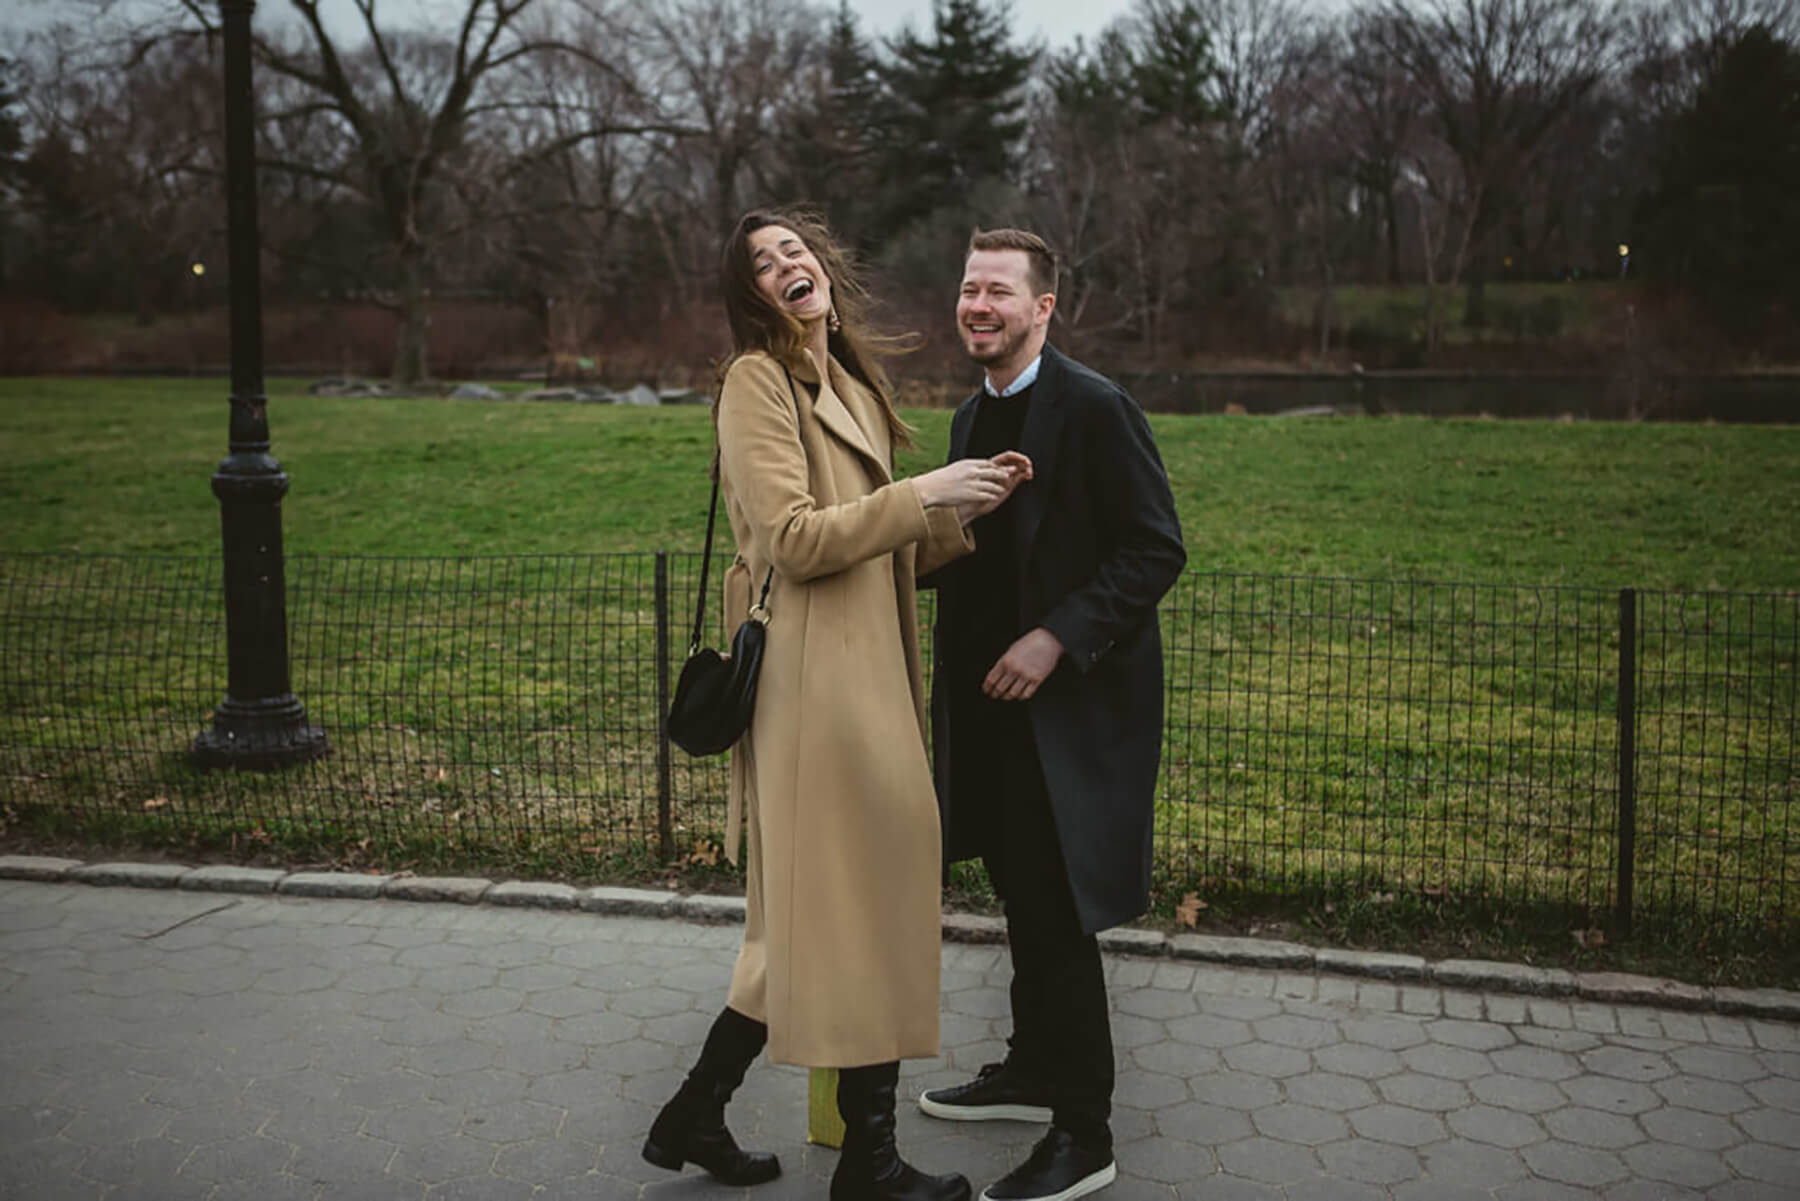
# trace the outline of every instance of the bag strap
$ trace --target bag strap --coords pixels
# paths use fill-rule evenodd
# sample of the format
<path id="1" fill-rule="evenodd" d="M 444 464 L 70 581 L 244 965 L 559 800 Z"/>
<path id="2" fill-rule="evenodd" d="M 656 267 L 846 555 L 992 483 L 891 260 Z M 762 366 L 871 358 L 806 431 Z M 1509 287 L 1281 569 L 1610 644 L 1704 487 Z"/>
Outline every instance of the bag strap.
<path id="1" fill-rule="evenodd" d="M 722 470 L 715 458 L 715 462 L 701 572 L 688 654 L 692 655 L 699 650 L 704 621 L 711 555 L 716 523 L 716 514 Z M 772 582 L 773 570 L 772 564 L 767 572 L 757 603 L 751 607 L 750 616 L 766 624 L 769 618 L 766 602 Z M 792 375 L 784 366 L 784 372 L 795 407 L 797 422 L 800 411 L 797 393 Z"/>

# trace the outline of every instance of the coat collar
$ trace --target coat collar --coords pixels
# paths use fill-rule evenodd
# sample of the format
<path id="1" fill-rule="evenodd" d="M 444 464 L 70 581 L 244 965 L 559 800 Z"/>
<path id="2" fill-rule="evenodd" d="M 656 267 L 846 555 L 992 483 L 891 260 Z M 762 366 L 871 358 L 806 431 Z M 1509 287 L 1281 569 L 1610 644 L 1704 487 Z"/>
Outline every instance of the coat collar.
<path id="1" fill-rule="evenodd" d="M 834 358 L 828 357 L 825 371 L 821 372 L 809 348 L 798 362 L 788 365 L 795 379 L 815 386 L 816 393 L 812 398 L 812 411 L 822 426 L 864 458 L 876 472 L 882 483 L 891 482 L 891 469 L 887 456 L 879 452 L 875 442 L 851 408 L 853 404 L 860 410 L 863 421 L 874 422 L 881 418 L 866 390 Z M 799 401 L 804 405 L 807 392 L 801 391 Z"/>

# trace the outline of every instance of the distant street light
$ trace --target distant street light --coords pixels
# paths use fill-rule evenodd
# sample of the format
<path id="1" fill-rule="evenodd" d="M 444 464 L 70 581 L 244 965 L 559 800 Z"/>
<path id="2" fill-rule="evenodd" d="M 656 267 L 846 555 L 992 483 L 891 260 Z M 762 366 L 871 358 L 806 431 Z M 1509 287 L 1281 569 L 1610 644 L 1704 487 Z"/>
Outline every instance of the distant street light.
<path id="1" fill-rule="evenodd" d="M 267 770 L 323 757 L 330 752 L 325 730 L 312 724 L 290 685 L 285 604 L 285 569 L 280 503 L 290 481 L 272 453 L 263 378 L 251 40 L 252 0 L 220 0 L 224 55 L 231 381 L 229 452 L 211 479 L 212 489 L 220 501 L 228 667 L 227 693 L 192 746 L 192 759 L 197 766 Z M 189 268 L 197 281 L 205 270 L 197 258 Z"/>
<path id="2" fill-rule="evenodd" d="M 1620 262 L 1620 278 L 1625 278 L 1628 272 L 1630 249 L 1629 245 L 1623 242 L 1618 245 L 1617 249 Z"/>

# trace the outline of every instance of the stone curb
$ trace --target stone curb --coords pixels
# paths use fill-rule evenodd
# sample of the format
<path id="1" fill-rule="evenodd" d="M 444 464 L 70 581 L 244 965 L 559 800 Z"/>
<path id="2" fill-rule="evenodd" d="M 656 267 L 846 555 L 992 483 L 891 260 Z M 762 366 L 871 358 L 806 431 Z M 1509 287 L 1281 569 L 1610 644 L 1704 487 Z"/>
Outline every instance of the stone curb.
<path id="1" fill-rule="evenodd" d="M 1708 987 L 1626 973 L 1569 971 L 1482 960 L 1429 960 L 1411 955 L 1311 947 L 1286 941 L 1121 928 L 1100 933 L 1099 943 L 1107 952 L 1270 969 L 1296 970 L 1412 982 L 1427 981 L 1445 987 L 1691 1010 L 1800 1022 L 1800 992 L 1769 988 Z M 614 915 L 673 917 L 712 923 L 743 923 L 747 906 L 741 897 L 600 886 L 581 889 L 554 883 L 492 881 L 484 878 L 369 875 L 347 872 L 300 872 L 220 866 L 193 868 L 166 864 L 94 863 L 44 856 L 0 855 L 0 879 L 97 885 L 265 893 L 312 898 L 390 899 L 566 909 Z M 942 926 L 945 940 L 971 944 L 999 944 L 1005 941 L 1005 921 L 986 915 L 945 913 Z"/>

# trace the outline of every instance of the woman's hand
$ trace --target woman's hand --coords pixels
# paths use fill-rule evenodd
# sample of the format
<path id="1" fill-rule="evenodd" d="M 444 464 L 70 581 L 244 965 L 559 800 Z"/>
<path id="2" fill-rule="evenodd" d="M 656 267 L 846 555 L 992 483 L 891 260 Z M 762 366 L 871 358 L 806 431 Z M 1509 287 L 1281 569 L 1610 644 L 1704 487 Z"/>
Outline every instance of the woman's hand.
<path id="1" fill-rule="evenodd" d="M 1008 495 L 1012 486 L 1009 469 L 990 459 L 966 458 L 916 477 L 913 482 L 925 507 L 958 507 L 990 503 L 995 506 Z"/>
<path id="2" fill-rule="evenodd" d="M 1033 466 L 1028 456 L 1016 451 L 1004 451 L 989 461 L 1006 472 L 1007 476 L 1005 489 L 999 497 L 983 502 L 974 502 L 958 506 L 958 515 L 962 524 L 966 526 L 976 519 L 996 509 L 1008 499 L 1020 484 L 1031 478 L 1033 474 Z"/>

